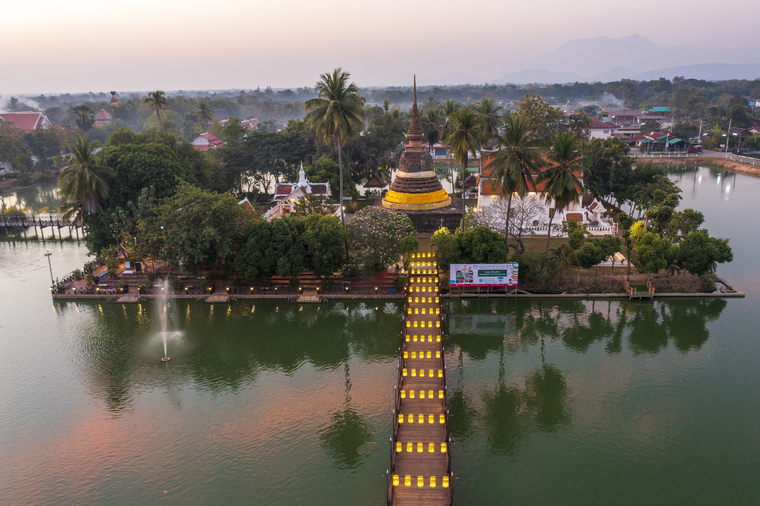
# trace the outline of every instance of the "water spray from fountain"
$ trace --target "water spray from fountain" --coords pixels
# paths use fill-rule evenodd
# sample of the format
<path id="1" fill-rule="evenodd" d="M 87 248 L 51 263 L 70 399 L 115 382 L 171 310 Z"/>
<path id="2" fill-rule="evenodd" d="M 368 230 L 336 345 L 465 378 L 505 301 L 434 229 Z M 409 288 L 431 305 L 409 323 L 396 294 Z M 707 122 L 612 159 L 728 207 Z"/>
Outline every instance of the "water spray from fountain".
<path id="1" fill-rule="evenodd" d="M 167 346 L 167 325 L 169 305 L 169 292 L 170 288 L 168 275 L 164 280 L 161 286 L 159 316 L 161 323 L 161 333 L 163 341 L 164 351 L 164 356 L 161 360 L 165 362 L 169 361 Z"/>

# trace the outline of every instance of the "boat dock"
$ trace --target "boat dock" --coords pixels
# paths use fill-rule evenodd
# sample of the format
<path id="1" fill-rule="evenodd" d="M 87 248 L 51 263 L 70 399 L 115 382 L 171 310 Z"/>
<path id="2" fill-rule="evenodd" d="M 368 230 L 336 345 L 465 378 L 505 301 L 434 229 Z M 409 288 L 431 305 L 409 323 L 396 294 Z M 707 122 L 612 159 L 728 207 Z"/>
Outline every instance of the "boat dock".
<path id="1" fill-rule="evenodd" d="M 398 382 L 395 391 L 395 407 L 393 413 L 393 431 L 387 501 L 388 505 L 451 505 L 453 501 L 450 437 L 448 419 L 446 379 L 441 327 L 441 302 L 438 283 L 438 272 L 433 253 L 419 253 L 414 255 L 411 263 L 405 299 L 401 354 L 399 359 Z"/>

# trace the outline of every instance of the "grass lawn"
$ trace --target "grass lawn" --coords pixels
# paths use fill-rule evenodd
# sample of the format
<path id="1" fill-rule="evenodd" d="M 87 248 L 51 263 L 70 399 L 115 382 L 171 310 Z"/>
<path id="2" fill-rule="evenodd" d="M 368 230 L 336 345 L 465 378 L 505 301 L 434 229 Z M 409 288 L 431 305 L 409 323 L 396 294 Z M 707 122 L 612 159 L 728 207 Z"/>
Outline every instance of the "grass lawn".
<path id="1" fill-rule="evenodd" d="M 526 250 L 534 250 L 543 253 L 546 247 L 546 237 L 524 237 L 522 240 Z M 549 248 L 554 249 L 563 244 L 567 243 L 568 239 L 566 238 L 552 237 L 549 241 Z"/>

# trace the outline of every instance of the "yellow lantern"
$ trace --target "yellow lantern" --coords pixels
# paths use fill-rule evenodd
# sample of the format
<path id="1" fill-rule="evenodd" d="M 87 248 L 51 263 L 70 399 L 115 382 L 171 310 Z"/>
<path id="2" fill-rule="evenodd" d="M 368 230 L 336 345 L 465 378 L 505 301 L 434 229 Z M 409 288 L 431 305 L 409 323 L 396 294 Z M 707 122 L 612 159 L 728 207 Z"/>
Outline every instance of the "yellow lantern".
<path id="1" fill-rule="evenodd" d="M 438 371 L 438 376 L 439 378 L 443 378 L 443 371 L 444 370 L 440 369 Z"/>
<path id="2" fill-rule="evenodd" d="M 431 369 L 429 371 L 429 376 L 430 378 L 434 377 L 434 371 L 435 370 Z"/>
<path id="3" fill-rule="evenodd" d="M 449 477 L 447 476 L 443 476 L 442 479 L 442 487 L 444 488 L 448 488 L 449 486 Z"/>
<path id="4" fill-rule="evenodd" d="M 405 478 L 405 486 L 411 486 L 411 477 L 410 475 L 406 475 Z M 445 477 L 444 478 L 445 480 Z"/>
<path id="5" fill-rule="evenodd" d="M 444 414 L 440 414 L 439 417 L 439 423 L 441 424 L 445 424 L 445 416 Z"/>
<path id="6" fill-rule="evenodd" d="M 441 336 L 439 335 L 437 335 L 436 342 L 441 342 Z"/>
<path id="7" fill-rule="evenodd" d="M 440 328 L 440 320 L 437 320 L 436 323 L 436 328 Z"/>
<path id="8" fill-rule="evenodd" d="M 413 326 L 415 328 L 417 328 L 418 327 L 418 323 L 415 319 Z"/>
<path id="9" fill-rule="evenodd" d="M 402 452 L 403 450 L 403 446 L 401 442 L 396 442 L 396 452 Z"/>
<path id="10" fill-rule="evenodd" d="M 421 314 L 425 315 L 423 314 L 426 314 L 426 309 L 424 308 L 422 308 L 421 313 Z"/>
<path id="11" fill-rule="evenodd" d="M 411 303 L 412 303 L 412 298 L 411 296 L 408 298 L 408 302 Z"/>
<path id="12" fill-rule="evenodd" d="M 431 358 L 431 351 L 427 351 L 426 354 L 426 358 L 429 358 L 427 359 Z"/>
<path id="13" fill-rule="evenodd" d="M 422 442 L 418 442 L 417 445 L 417 451 L 418 453 L 422 453 L 423 451 L 423 444 Z"/>
<path id="14" fill-rule="evenodd" d="M 416 352 L 412 351 L 412 357 L 413 359 L 416 358 Z M 409 357 L 404 357 L 407 358 Z"/>
<path id="15" fill-rule="evenodd" d="M 435 313 L 437 315 L 441 314 L 440 313 L 440 308 L 436 308 Z"/>
<path id="16" fill-rule="evenodd" d="M 408 424 L 409 423 L 414 423 L 414 416 L 413 414 L 409 414 L 407 417 Z M 443 417 L 443 415 L 440 416 Z"/>
<path id="17" fill-rule="evenodd" d="M 408 319 L 406 322 L 406 327 L 410 327 L 411 325 L 411 323 Z"/>
<path id="18" fill-rule="evenodd" d="M 404 416 L 403 414 L 399 414 L 398 422 L 399 424 L 404 423 Z"/>
<path id="19" fill-rule="evenodd" d="M 419 308 L 415 308 L 414 313 L 415 314 L 419 314 Z M 411 307 L 409 310 L 409 311 L 411 315 Z"/>
<path id="20" fill-rule="evenodd" d="M 436 477 L 434 476 L 430 476 L 430 486 L 431 488 L 435 488 L 436 486 Z"/>
<path id="21" fill-rule="evenodd" d="M 442 453 L 446 453 L 447 451 L 447 444 L 448 443 L 445 442 L 441 443 L 441 451 Z"/>
<path id="22" fill-rule="evenodd" d="M 434 397 L 434 392 L 433 390 L 429 390 L 428 393 L 428 397 L 429 399 L 433 399 Z"/>
<path id="23" fill-rule="evenodd" d="M 419 487 L 423 487 L 424 485 L 424 477 L 420 475 L 417 479 L 417 486 Z"/>
<path id="24" fill-rule="evenodd" d="M 415 397 L 414 390 L 410 390 L 409 394 L 409 398 L 412 399 L 416 398 Z"/>
<path id="25" fill-rule="evenodd" d="M 440 358 L 440 352 L 441 354 L 440 350 L 436 350 L 436 358 Z"/>
<path id="26" fill-rule="evenodd" d="M 425 392 L 424 390 L 420 390 L 420 394 L 419 397 L 420 399 L 424 399 L 425 397 Z"/>
<path id="27" fill-rule="evenodd" d="M 443 399 L 444 397 L 444 390 L 439 390 L 438 393 L 438 397 L 439 399 Z"/>
<path id="28" fill-rule="evenodd" d="M 413 368 L 411 371 L 411 373 L 412 377 L 416 377 L 416 369 Z M 440 370 L 439 372 L 439 377 L 441 377 Z"/>
<path id="29" fill-rule="evenodd" d="M 408 308 L 408 314 L 411 315 L 412 313 L 412 308 Z"/>
<path id="30" fill-rule="evenodd" d="M 402 370 L 402 376 L 405 377 L 407 376 L 407 370 L 408 369 L 404 368 Z"/>
<path id="31" fill-rule="evenodd" d="M 429 414 L 428 419 L 428 423 L 430 424 L 434 424 L 434 416 L 433 414 Z"/>
<path id="32" fill-rule="evenodd" d="M 414 335 L 413 337 L 413 341 L 416 342 L 417 342 L 417 335 Z"/>
<path id="33" fill-rule="evenodd" d="M 432 343 L 432 335 L 428 335 L 428 342 L 431 343 Z"/>
<path id="34" fill-rule="evenodd" d="M 418 303 L 419 301 L 419 297 L 415 297 L 415 303 Z M 411 301 L 411 296 L 410 298 L 410 303 Z"/>
<path id="35" fill-rule="evenodd" d="M 430 442 L 428 446 L 428 452 L 430 453 L 434 453 L 435 451 L 435 443 Z"/>
<path id="36" fill-rule="evenodd" d="M 406 343 L 407 342 L 410 342 L 410 336 L 407 334 L 405 338 Z"/>
<path id="37" fill-rule="evenodd" d="M 394 486 L 398 486 L 399 484 L 399 476 L 397 475 L 393 475 L 393 484 Z"/>
<path id="38" fill-rule="evenodd" d="M 407 445 L 407 449 L 406 451 L 410 453 L 413 451 L 413 444 L 412 442 L 408 442 Z"/>
<path id="39" fill-rule="evenodd" d="M 418 417 L 418 423 L 424 423 L 424 416 L 423 414 L 419 414 Z"/>
<path id="40" fill-rule="evenodd" d="M 403 388 L 400 392 L 400 397 L 403 399 L 407 398 L 406 397 L 406 392 Z"/>
<path id="41" fill-rule="evenodd" d="M 408 359 L 408 351 L 404 351 L 403 353 L 404 359 Z"/>

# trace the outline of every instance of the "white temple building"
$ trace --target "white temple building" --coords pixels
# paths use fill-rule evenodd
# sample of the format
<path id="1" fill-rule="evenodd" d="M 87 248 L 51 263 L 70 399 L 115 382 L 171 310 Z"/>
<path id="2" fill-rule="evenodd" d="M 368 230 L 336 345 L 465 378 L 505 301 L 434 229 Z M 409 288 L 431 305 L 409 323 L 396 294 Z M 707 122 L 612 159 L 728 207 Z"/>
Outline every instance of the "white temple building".
<path id="1" fill-rule="evenodd" d="M 293 212 L 295 204 L 299 202 L 302 198 L 312 195 L 322 198 L 327 199 L 331 197 L 329 182 L 323 183 L 312 183 L 307 179 L 302 162 L 299 173 L 299 180 L 295 183 L 276 183 L 274 199 L 275 205 L 266 212 L 264 216 L 268 221 L 274 218 L 288 216 Z M 338 204 L 324 204 L 335 211 L 330 215 L 340 216 L 340 209 Z"/>

